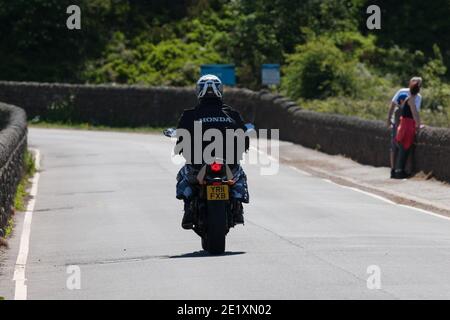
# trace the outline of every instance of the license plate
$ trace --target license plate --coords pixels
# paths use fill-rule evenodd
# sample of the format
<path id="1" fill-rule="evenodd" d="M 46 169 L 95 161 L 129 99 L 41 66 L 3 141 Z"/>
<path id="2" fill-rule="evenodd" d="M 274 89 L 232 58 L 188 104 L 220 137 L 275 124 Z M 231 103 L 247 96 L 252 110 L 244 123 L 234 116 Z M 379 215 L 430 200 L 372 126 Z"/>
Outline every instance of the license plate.
<path id="1" fill-rule="evenodd" d="M 221 185 L 217 186 L 207 186 L 207 200 L 210 201 L 224 201 L 229 200 L 229 186 L 227 185 Z"/>

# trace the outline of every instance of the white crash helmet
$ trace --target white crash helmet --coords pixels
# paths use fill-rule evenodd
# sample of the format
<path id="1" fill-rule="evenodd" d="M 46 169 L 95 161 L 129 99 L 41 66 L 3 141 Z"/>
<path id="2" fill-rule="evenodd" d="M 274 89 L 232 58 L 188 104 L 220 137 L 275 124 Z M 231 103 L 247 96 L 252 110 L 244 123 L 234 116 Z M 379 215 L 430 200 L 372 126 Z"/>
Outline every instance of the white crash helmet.
<path id="1" fill-rule="evenodd" d="M 222 99 L 223 95 L 223 85 L 221 80 L 217 76 L 213 75 L 204 75 L 198 80 L 197 85 L 197 95 L 198 99 L 207 98 L 217 98 Z"/>

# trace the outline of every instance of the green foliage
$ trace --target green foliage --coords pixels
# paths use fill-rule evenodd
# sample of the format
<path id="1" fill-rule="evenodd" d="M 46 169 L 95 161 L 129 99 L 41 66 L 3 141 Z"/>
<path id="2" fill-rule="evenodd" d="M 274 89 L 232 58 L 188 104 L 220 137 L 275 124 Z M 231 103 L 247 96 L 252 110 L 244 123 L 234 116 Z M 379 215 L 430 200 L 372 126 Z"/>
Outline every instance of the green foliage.
<path id="1" fill-rule="evenodd" d="M 302 108 L 319 112 L 338 114 L 361 117 L 362 118 L 374 120 L 379 119 L 384 119 L 387 115 L 387 111 L 389 96 L 386 94 L 383 99 L 355 99 L 343 96 L 330 98 L 328 99 L 302 100 L 298 101 Z"/>
<path id="2" fill-rule="evenodd" d="M 11 235 L 13 231 L 14 227 L 14 218 L 10 218 L 8 221 L 7 225 L 5 226 L 4 235 L 4 239 L 8 239 Z M 0 246 L 1 248 L 1 244 L 0 242 Z"/>
<path id="3" fill-rule="evenodd" d="M 73 81 L 79 79 L 83 63 L 88 57 L 95 56 L 100 53 L 109 37 L 108 30 L 123 12 L 123 6 L 118 1 L 108 0 L 81 0 L 76 3 L 82 8 L 83 17 L 96 17 L 89 19 L 83 19 L 82 30 L 78 31 L 69 31 L 66 26 L 66 8 L 74 2 L 67 0 L 17 0 L 13 1 L 1 0 L 0 5 L 0 23 L 2 27 L 2 34 L 0 38 L 0 60 L 9 62 L 0 64 L 0 77 L 9 80 L 58 81 Z"/>
<path id="4" fill-rule="evenodd" d="M 376 59 L 377 49 L 376 44 L 376 40 L 375 36 L 364 36 L 356 31 L 345 31 L 341 32 L 337 32 L 329 33 L 328 36 L 334 40 L 335 45 L 349 57 L 358 59 L 362 62 L 372 63 L 373 60 Z"/>
<path id="5" fill-rule="evenodd" d="M 285 80 L 283 85 L 288 95 L 296 99 L 303 97 L 306 99 L 323 99 L 332 96 L 346 95 L 347 96 L 354 96 L 358 94 L 357 73 L 357 63 L 352 54 L 347 54 L 338 48 L 332 39 L 325 37 L 321 37 L 310 40 L 305 44 L 297 47 L 296 52 L 288 57 L 288 64 L 286 68 Z"/>
<path id="6" fill-rule="evenodd" d="M 0 59 L 6 63 L 0 65 L 0 80 L 110 83 L 191 86 L 198 77 L 200 65 L 206 63 L 235 63 L 239 85 L 255 89 L 261 89 L 260 68 L 262 63 L 279 63 L 283 65 L 283 92 L 307 105 L 312 100 L 317 109 L 384 119 L 386 110 L 384 106 L 398 87 L 404 87 L 411 76 L 422 75 L 425 81 L 424 96 L 424 117 L 434 124 L 445 123 L 450 102 L 449 78 L 450 54 L 450 8 L 448 0 L 422 1 L 314 0 L 79 0 L 0 0 Z M 72 122 L 77 118 L 69 98 L 52 106 L 48 121 Z M 69 31 L 66 27 L 66 7 L 75 3 L 82 9 L 82 31 Z M 376 3 L 382 8 L 382 30 L 369 31 L 366 26 L 366 7 Z"/>
<path id="7" fill-rule="evenodd" d="M 14 200 L 14 208 L 19 211 L 23 211 L 27 208 L 25 208 L 27 193 L 27 188 L 29 184 L 29 179 L 35 174 L 36 170 L 34 159 L 32 154 L 28 151 L 26 151 L 24 157 L 23 172 L 23 176 L 21 181 L 18 186 Z M 12 229 L 13 225 L 10 223 L 10 232 Z M 8 234 L 8 232 L 5 233 Z"/>
<path id="8" fill-rule="evenodd" d="M 235 25 L 232 31 L 233 36 L 229 44 L 230 48 L 229 57 L 238 65 L 238 75 L 240 80 L 246 87 L 255 88 L 260 87 L 260 68 L 262 63 L 285 63 L 285 54 L 290 54 L 294 52 L 297 45 L 306 42 L 307 34 L 312 30 L 317 34 L 335 31 L 356 30 L 358 23 L 356 12 L 360 9 L 361 1 L 356 0 L 343 3 L 339 1 L 331 0 L 318 1 L 314 0 L 307 1 L 303 0 L 240 0 L 230 2 L 234 15 Z"/>
<path id="9" fill-rule="evenodd" d="M 423 52 L 425 56 L 429 56 L 433 54 L 433 47 L 436 43 L 441 49 L 444 54 L 443 59 L 447 67 L 450 66 L 450 31 L 450 4 L 448 0 L 435 0 L 431 1 L 415 0 L 402 1 L 394 0 L 365 0 L 364 7 L 373 4 L 378 4 L 382 10 L 382 29 L 377 32 L 377 44 L 383 48 L 388 49 L 396 45 L 412 54 L 417 51 Z M 360 23 L 360 28 L 362 32 L 367 33 L 365 16 L 361 14 Z M 450 76 L 447 71 L 447 78 Z"/>
<path id="10" fill-rule="evenodd" d="M 219 56 L 221 61 L 237 64 L 239 80 L 246 86 L 258 88 L 260 84 L 260 64 L 265 63 L 285 63 L 285 54 L 292 54 L 297 46 L 307 42 L 308 34 L 322 35 L 339 33 L 342 37 L 355 37 L 352 43 L 365 46 L 365 40 L 358 32 L 367 33 L 365 8 L 374 1 L 362 0 L 337 1 L 333 0 L 161 0 L 79 0 L 75 2 L 82 9 L 82 31 L 68 31 L 65 25 L 67 16 L 64 10 L 74 1 L 66 0 L 0 0 L 0 22 L 4 31 L 0 40 L 0 58 L 9 63 L 0 65 L 0 78 L 12 80 L 63 81 L 78 82 L 82 81 L 98 82 L 105 81 L 154 83 L 156 75 L 144 75 L 145 72 L 166 72 L 156 66 L 146 66 L 151 51 L 165 51 L 179 45 L 190 54 L 177 54 L 177 61 L 173 65 L 188 69 L 205 61 L 216 61 L 217 56 L 199 58 L 200 52 L 191 60 L 191 53 L 202 48 Z M 383 11 L 383 28 L 377 34 L 376 44 L 382 45 L 366 57 L 373 64 L 378 64 L 383 74 L 387 71 L 403 80 L 425 63 L 423 56 L 414 56 L 416 51 L 431 55 L 434 42 L 442 49 L 444 63 L 450 65 L 449 33 L 441 31 L 450 29 L 448 0 L 438 0 L 428 3 L 418 0 L 403 2 L 388 0 L 380 4 Z M 164 82 L 171 84 L 188 82 L 192 76 L 185 71 L 183 76 L 167 75 L 162 76 Z M 148 54 L 142 54 L 142 50 L 149 50 Z"/>
<path id="11" fill-rule="evenodd" d="M 412 75 L 422 74 L 421 73 L 422 66 L 426 63 L 427 59 L 424 53 L 418 50 L 414 52 L 410 52 L 408 49 L 399 47 L 397 44 L 387 49 L 379 47 L 376 47 L 372 58 L 369 62 L 370 65 L 377 74 L 383 77 L 391 79 L 398 84 L 402 83 L 404 84 L 408 82 Z"/>
<path id="12" fill-rule="evenodd" d="M 199 75 L 200 64 L 228 62 L 226 57 L 228 48 L 226 41 L 233 23 L 231 19 L 221 19 L 232 14 L 228 10 L 223 10 L 220 15 L 211 8 L 222 11 L 220 2 L 197 1 L 191 6 L 186 14 L 197 15 L 193 17 L 187 16 L 171 24 L 160 24 L 156 22 L 148 32 L 142 32 L 134 36 L 118 31 L 113 34 L 102 55 L 99 59 L 93 59 L 87 63 L 83 78 L 90 82 L 97 83 L 113 82 L 118 83 L 185 86 L 193 84 Z"/>
<path id="13" fill-rule="evenodd" d="M 48 108 L 45 118 L 39 120 L 51 121 L 49 122 L 62 121 L 68 123 L 73 122 L 75 115 L 75 108 L 73 102 L 74 96 L 71 95 L 63 99 L 53 102 Z"/>
<path id="14" fill-rule="evenodd" d="M 14 209 L 20 211 L 26 211 L 26 201 L 27 203 L 29 181 L 31 177 L 35 174 L 36 168 L 34 158 L 32 154 L 26 149 L 24 156 L 23 167 L 23 175 L 20 181 L 15 194 L 14 199 Z M 8 239 L 12 233 L 14 228 L 14 219 L 12 216 L 8 221 L 8 222 L 5 228 L 5 234 L 4 238 Z M 0 247 L 2 244 L 2 239 L 0 239 Z"/>
<path id="15" fill-rule="evenodd" d="M 448 113 L 446 108 L 450 108 L 450 85 L 443 83 L 443 78 L 447 71 L 447 69 L 444 63 L 442 54 L 438 46 L 434 45 L 433 49 L 434 53 L 434 58 L 429 61 L 424 66 L 421 73 L 427 81 L 427 88 L 424 92 L 425 99 L 424 100 L 424 107 L 433 112 Z"/>
<path id="16" fill-rule="evenodd" d="M 384 94 L 371 96 L 365 99 L 355 99 L 348 97 L 334 97 L 323 100 L 324 99 L 312 100 L 299 100 L 299 105 L 304 109 L 320 112 L 352 116 L 356 116 L 364 119 L 375 120 L 386 120 L 390 100 L 396 91 L 388 88 Z M 445 109 L 442 111 L 433 111 L 424 107 L 421 112 L 421 119 L 424 124 L 437 127 L 450 127 L 450 116 Z"/>
<path id="17" fill-rule="evenodd" d="M 385 120 L 389 102 L 399 86 L 405 87 L 412 75 L 421 75 L 425 80 L 425 87 L 422 93 L 424 100 L 422 112 L 422 119 L 427 125 L 450 127 L 450 118 L 447 111 L 450 106 L 450 85 L 445 83 L 445 76 L 447 71 L 441 51 L 438 46 L 434 44 L 433 55 L 426 57 L 421 51 L 417 51 L 413 54 L 396 46 L 386 49 L 376 47 L 376 37 L 364 37 L 360 33 L 348 31 L 328 34 L 318 37 L 311 33 L 306 43 L 297 47 L 296 52 L 288 56 L 283 87 L 285 93 L 298 101 L 304 108 L 316 111 L 356 116 L 368 119 Z"/>
<path id="18" fill-rule="evenodd" d="M 185 86 L 193 84 L 198 76 L 200 65 L 206 63 L 216 63 L 221 62 L 221 58 L 219 54 L 212 50 L 206 48 L 195 42 L 186 43 L 179 39 L 173 39 L 160 42 L 155 45 L 149 42 L 143 42 L 136 45 L 130 44 L 126 41 L 124 35 L 120 33 L 116 33 L 112 42 L 107 48 L 105 57 L 99 61 L 93 62 L 88 68 L 85 74 L 86 78 L 92 82 L 98 83 L 113 82 L 118 83 L 164 85 Z"/>

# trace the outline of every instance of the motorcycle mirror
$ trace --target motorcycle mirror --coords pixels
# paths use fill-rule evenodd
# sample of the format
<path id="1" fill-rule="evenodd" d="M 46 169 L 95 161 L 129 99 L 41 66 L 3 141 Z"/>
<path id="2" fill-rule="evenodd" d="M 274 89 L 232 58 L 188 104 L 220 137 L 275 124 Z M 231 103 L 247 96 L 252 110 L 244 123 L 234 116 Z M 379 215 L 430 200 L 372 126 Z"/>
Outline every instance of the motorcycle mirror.
<path id="1" fill-rule="evenodd" d="M 166 137 L 173 138 L 175 138 L 177 134 L 176 131 L 177 131 L 176 128 L 169 128 L 165 130 L 164 129 L 163 133 Z"/>
<path id="2" fill-rule="evenodd" d="M 255 126 L 251 123 L 247 123 L 246 125 L 245 123 L 246 132 L 252 132 L 256 130 Z"/>

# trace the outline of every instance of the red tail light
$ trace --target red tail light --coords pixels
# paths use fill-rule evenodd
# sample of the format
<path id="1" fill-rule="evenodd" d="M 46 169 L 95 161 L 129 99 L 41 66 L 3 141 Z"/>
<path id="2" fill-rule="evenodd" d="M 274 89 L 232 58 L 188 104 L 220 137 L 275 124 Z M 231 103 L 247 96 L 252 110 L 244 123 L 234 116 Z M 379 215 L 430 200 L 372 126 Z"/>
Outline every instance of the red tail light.
<path id="1" fill-rule="evenodd" d="M 213 163 L 211 166 L 212 173 L 213 172 L 218 173 L 222 171 L 223 165 L 224 164 L 217 163 Z"/>

